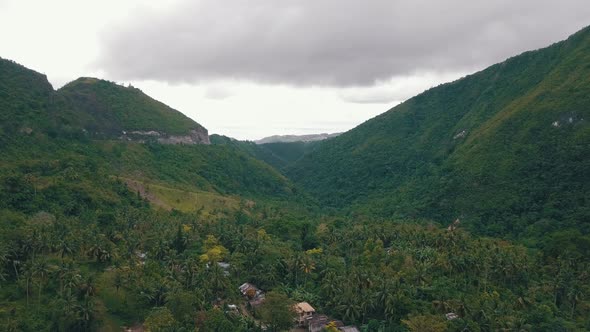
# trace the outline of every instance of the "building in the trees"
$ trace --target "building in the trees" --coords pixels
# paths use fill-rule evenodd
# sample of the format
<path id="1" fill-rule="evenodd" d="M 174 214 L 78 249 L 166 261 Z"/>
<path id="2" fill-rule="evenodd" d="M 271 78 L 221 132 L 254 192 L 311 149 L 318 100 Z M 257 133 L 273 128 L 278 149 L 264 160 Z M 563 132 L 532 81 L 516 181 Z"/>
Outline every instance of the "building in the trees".
<path id="1" fill-rule="evenodd" d="M 299 326 L 307 326 L 307 324 L 308 320 L 312 318 L 312 317 L 315 312 L 315 310 L 309 303 L 305 302 L 301 302 L 294 305 L 294 309 L 297 314 L 297 322 Z"/>
<path id="2" fill-rule="evenodd" d="M 328 324 L 329 324 L 333 322 L 335 324 L 333 324 L 336 328 L 340 328 L 344 326 L 343 322 L 342 321 L 330 319 L 327 315 L 319 314 L 315 315 L 313 315 L 308 321 L 308 331 L 311 332 L 320 332 L 324 330 Z"/>
<path id="3" fill-rule="evenodd" d="M 253 308 L 260 306 L 264 302 L 265 296 L 264 292 L 251 283 L 245 283 L 239 286 L 240 293 L 247 298 L 250 305 Z"/>

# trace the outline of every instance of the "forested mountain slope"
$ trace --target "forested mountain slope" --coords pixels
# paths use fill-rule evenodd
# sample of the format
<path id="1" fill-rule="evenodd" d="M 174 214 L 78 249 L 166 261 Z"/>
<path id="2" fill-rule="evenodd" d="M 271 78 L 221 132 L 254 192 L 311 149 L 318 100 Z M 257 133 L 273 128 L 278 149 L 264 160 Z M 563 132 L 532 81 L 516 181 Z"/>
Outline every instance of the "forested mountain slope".
<path id="1" fill-rule="evenodd" d="M 134 88 L 121 86 L 98 79 L 82 78 L 70 83 L 58 91 L 54 91 L 45 76 L 3 58 L 0 62 L 0 117 L 3 121 L 0 136 L 2 159 L 0 175 L 7 196 L 3 203 L 8 204 L 11 191 L 37 187 L 36 197 L 44 201 L 42 193 L 56 186 L 73 186 L 70 176 L 86 184 L 82 189 L 87 191 L 82 197 L 101 190 L 102 185 L 92 186 L 94 180 L 108 181 L 109 176 L 163 184 L 186 190 L 201 190 L 222 195 L 237 195 L 254 198 L 282 199 L 292 195 L 292 186 L 287 179 L 269 166 L 238 149 L 228 146 L 211 146 L 196 143 L 209 143 L 207 130 L 181 113 L 153 99 Z M 162 143 L 188 143 L 169 141 L 184 135 L 189 138 L 188 144 L 157 144 Z M 8 185 L 21 181 L 23 177 L 29 177 L 25 186 Z M 136 135 L 128 131 L 140 131 Z M 151 131 L 158 132 L 155 137 Z"/>
<path id="2" fill-rule="evenodd" d="M 590 28 L 586 28 L 567 39 L 544 49 L 524 53 L 459 80 L 431 89 L 342 135 L 323 143 L 288 171 L 288 175 L 326 205 L 379 216 L 426 217 L 441 221 L 449 221 L 458 217 L 473 229 L 490 234 L 531 234 L 573 226 L 587 233 L 590 219 L 590 157 Z"/>
<path id="3" fill-rule="evenodd" d="M 45 76 L 41 74 L 28 69 L 9 60 L 0 58 L 0 135 L 13 133 L 17 131 L 34 126 L 46 125 L 52 97 L 54 92 L 52 87 Z"/>
<path id="4" fill-rule="evenodd" d="M 128 139 L 167 139 L 187 136 L 192 138 L 181 143 L 209 143 L 207 131 L 204 127 L 177 111 L 160 102 L 153 99 L 134 87 L 125 87 L 108 81 L 92 78 L 79 78 L 55 92 L 45 76 L 11 61 L 0 58 L 0 117 L 2 129 L 8 133 L 41 131 L 54 137 L 58 136 L 67 137 L 84 135 L 88 137 L 106 139 L 119 138 L 124 137 Z"/>
<path id="5" fill-rule="evenodd" d="M 579 331 L 590 330 L 589 237 L 585 228 L 587 178 L 587 60 L 586 37 L 553 47 L 543 58 L 531 53 L 458 82 L 435 89 L 338 138 L 311 146 L 281 145 L 264 147 L 215 135 L 210 145 L 198 138 L 182 140 L 200 127 L 193 121 L 142 94 L 139 90 L 83 77 L 55 93 L 45 77 L 10 61 L 0 60 L 0 331 L 119 331 L 132 327 L 149 331 L 239 331 L 287 330 L 294 327 L 292 307 L 294 302 L 307 301 L 320 313 L 370 332 L 435 331 Z M 462 223 L 448 229 L 420 216 L 444 221 L 468 204 L 462 215 L 473 227 L 486 220 L 487 231 L 508 232 L 491 226 L 530 221 L 502 204 L 512 197 L 540 202 L 544 218 L 529 231 L 574 225 L 578 227 L 544 237 L 537 248 L 467 233 Z M 323 202 L 340 209 L 320 210 L 298 187 L 268 164 L 287 165 L 303 156 L 291 173 Z M 267 294 L 260 307 L 249 306 L 253 294 L 242 295 L 237 287 L 248 281 Z M 392 218 L 371 218 L 369 214 L 387 216 Z M 580 85 L 566 84 L 571 78 Z"/>
<path id="6" fill-rule="evenodd" d="M 265 162 L 280 171 L 284 172 L 290 166 L 299 160 L 307 153 L 313 150 L 320 142 L 318 141 L 279 142 L 267 143 L 256 143 L 249 141 L 240 141 L 225 136 L 217 135 L 211 135 L 211 143 L 219 145 L 229 145 L 237 148 L 249 154 L 255 158 Z"/>
<path id="7" fill-rule="evenodd" d="M 92 78 L 80 78 L 60 88 L 57 93 L 65 102 L 64 108 L 70 108 L 76 111 L 80 125 L 89 131 L 110 135 L 121 135 L 125 132 L 136 132 L 140 135 L 144 132 L 154 131 L 171 135 L 187 135 L 192 131 L 200 132 L 202 143 L 208 143 L 207 130 L 185 115 L 146 95 L 138 89 L 131 86 L 125 87 L 103 80 Z"/>

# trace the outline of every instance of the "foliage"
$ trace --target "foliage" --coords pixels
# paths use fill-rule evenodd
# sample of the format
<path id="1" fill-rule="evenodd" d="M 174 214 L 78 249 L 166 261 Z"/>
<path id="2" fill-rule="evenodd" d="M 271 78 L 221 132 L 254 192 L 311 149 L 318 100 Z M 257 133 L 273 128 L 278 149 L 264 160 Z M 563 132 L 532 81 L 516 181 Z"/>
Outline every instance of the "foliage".
<path id="1" fill-rule="evenodd" d="M 171 313 L 169 309 L 160 307 L 152 309 L 151 313 L 148 315 L 144 324 L 147 332 L 157 332 L 170 331 L 174 328 L 175 322 L 174 318 Z"/>
<path id="2" fill-rule="evenodd" d="M 415 332 L 442 332 L 447 331 L 447 325 L 443 318 L 439 315 L 417 315 L 401 321 L 406 325 L 410 331 Z"/>
<path id="3" fill-rule="evenodd" d="M 293 308 L 294 302 L 291 300 L 284 294 L 276 292 L 271 292 L 266 295 L 265 301 L 260 309 L 260 315 L 263 322 L 269 326 L 271 332 L 275 332 L 289 329 L 293 325 L 293 321 L 295 317 L 295 313 Z"/>
<path id="4" fill-rule="evenodd" d="M 186 135 L 192 129 L 203 129 L 203 127 L 181 113 L 160 102 L 153 99 L 146 95 L 140 90 L 131 86 L 126 87 L 104 80 L 83 77 L 67 84 L 57 91 L 57 95 L 63 98 L 65 104 L 73 110 L 79 117 L 78 124 L 89 131 L 120 135 L 122 131 L 149 131 L 153 130 L 167 133 L 173 135 Z"/>
<path id="5" fill-rule="evenodd" d="M 569 125 L 569 112 L 560 128 L 546 123 L 565 110 L 586 117 L 588 66 L 587 30 L 545 50 L 521 56 L 454 83 L 428 91 L 379 118 L 337 138 L 320 144 L 289 171 L 325 204 L 341 207 L 345 213 L 317 206 L 284 176 L 238 143 L 207 146 L 166 146 L 151 142 L 125 142 L 84 133 L 80 124 L 91 118 L 76 118 L 67 100 L 95 88 L 75 86 L 96 84 L 118 98 L 132 92 L 98 81 L 81 81 L 56 94 L 43 76 L 8 61 L 0 59 L 0 114 L 3 121 L 0 140 L 0 329 L 8 331 L 97 331 L 144 324 L 149 330 L 198 331 L 261 331 L 263 323 L 242 312 L 246 302 L 237 286 L 250 281 L 266 293 L 266 300 L 256 313 L 271 330 L 288 329 L 293 323 L 292 303 L 307 300 L 320 312 L 347 323 L 379 331 L 431 330 L 468 331 L 563 331 L 590 330 L 590 244 L 587 225 L 587 124 L 581 120 Z M 481 235 L 486 234 L 521 234 L 524 240 L 518 242 Z M 459 214 L 465 218 L 448 229 L 437 222 Z M 452 139 L 461 128 L 470 128 L 464 140 Z M 208 196 L 197 209 L 190 206 L 202 194 Z M 444 314 L 455 312 L 459 317 L 446 322 Z M 229 310 L 229 304 L 238 304 L 239 310 Z"/>
<path id="6" fill-rule="evenodd" d="M 463 225 L 480 234 L 532 238 L 563 228 L 576 228 L 588 235 L 590 184 L 590 159 L 586 157 L 590 144 L 590 66 L 590 27 L 567 39 L 542 50 L 525 53 L 453 82 L 433 88 L 333 139 L 323 142 L 288 169 L 287 175 L 319 200 L 321 204 L 341 209 L 351 214 L 373 217 L 424 218 L 447 222 L 459 217 Z"/>
<path id="7" fill-rule="evenodd" d="M 283 142 L 259 144 L 249 141 L 239 141 L 225 136 L 217 135 L 211 135 L 211 143 L 218 145 L 226 145 L 235 147 L 259 160 L 263 161 L 272 166 L 279 171 L 283 172 L 291 165 L 300 159 L 306 154 L 314 150 L 316 146 L 320 143 L 319 141 L 303 142 Z"/>

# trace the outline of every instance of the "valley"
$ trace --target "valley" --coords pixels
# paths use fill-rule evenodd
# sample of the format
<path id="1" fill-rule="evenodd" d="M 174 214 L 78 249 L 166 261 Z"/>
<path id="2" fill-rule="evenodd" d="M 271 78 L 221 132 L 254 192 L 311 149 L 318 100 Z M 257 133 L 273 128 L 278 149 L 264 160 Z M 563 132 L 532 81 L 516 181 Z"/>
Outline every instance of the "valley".
<path id="1" fill-rule="evenodd" d="M 242 141 L 220 135 L 209 135 L 207 128 L 136 88 L 84 76 L 55 91 L 45 76 L 7 59 L 0 59 L 0 331 L 120 331 L 128 327 L 149 331 L 280 331 L 298 328 L 311 331 L 312 319 L 297 322 L 296 304 L 313 307 L 319 330 L 331 331 L 413 331 L 590 331 L 590 29 L 586 27 L 562 42 L 516 56 L 481 71 L 428 90 L 343 134 L 304 138 L 282 137 L 260 142 Z M 252 285 L 253 292 L 241 291 L 242 285 Z"/>

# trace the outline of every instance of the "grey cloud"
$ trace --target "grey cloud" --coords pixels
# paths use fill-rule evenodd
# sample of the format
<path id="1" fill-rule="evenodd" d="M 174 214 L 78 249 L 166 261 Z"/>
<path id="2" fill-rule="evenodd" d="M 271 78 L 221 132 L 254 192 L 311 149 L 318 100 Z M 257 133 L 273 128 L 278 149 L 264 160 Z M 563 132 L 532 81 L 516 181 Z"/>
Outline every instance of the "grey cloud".
<path id="1" fill-rule="evenodd" d="M 390 104 L 398 101 L 407 99 L 409 95 L 405 93 L 400 93 L 400 91 L 392 88 L 387 85 L 375 85 L 377 86 L 366 88 L 348 88 L 343 90 L 339 93 L 339 97 L 344 101 L 349 102 L 363 104 Z M 412 91 L 411 95 L 415 94 L 416 91 Z"/>
<path id="2" fill-rule="evenodd" d="M 355 103 L 360 104 L 390 104 L 399 102 L 400 100 L 391 95 L 391 93 L 379 92 L 373 92 L 369 93 L 365 93 L 345 94 L 341 95 L 341 99 L 347 102 Z"/>
<path id="3" fill-rule="evenodd" d="M 176 8 L 163 12 L 138 12 L 137 18 L 109 28 L 102 36 L 101 52 L 97 65 L 111 77 L 123 79 L 151 79 L 170 82 L 194 82 L 224 79 L 246 80 L 273 84 L 333 86 L 369 86 L 378 81 L 422 71 L 467 71 L 481 68 L 522 51 L 541 47 L 563 38 L 590 23 L 590 7 L 585 0 L 506 0 L 484 1 L 462 0 L 280 0 L 201 0 L 184 2 Z"/>
<path id="4" fill-rule="evenodd" d="M 365 104 L 387 104 L 392 105 L 398 103 L 411 97 L 422 91 L 429 89 L 443 82 L 453 81 L 467 74 L 468 73 L 454 72 L 445 73 L 441 72 L 432 72 L 428 73 L 416 73 L 410 76 L 404 77 L 396 77 L 384 82 L 379 82 L 372 86 L 360 87 L 349 87 L 337 89 L 340 98 L 347 102 Z"/>

